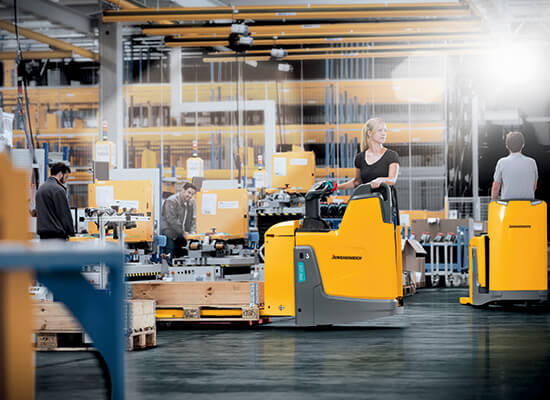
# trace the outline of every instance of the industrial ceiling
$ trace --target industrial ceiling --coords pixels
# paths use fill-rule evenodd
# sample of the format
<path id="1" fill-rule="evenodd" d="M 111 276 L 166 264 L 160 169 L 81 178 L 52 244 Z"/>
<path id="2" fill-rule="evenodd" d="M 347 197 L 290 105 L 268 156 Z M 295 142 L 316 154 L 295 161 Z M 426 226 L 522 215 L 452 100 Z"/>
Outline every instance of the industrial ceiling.
<path id="1" fill-rule="evenodd" d="M 14 8 L 16 4 L 21 49 L 25 58 L 66 58 L 98 60 L 98 23 L 118 22 L 123 24 L 125 37 L 130 38 L 140 45 L 162 52 L 171 47 L 182 47 L 196 52 L 198 48 L 206 61 L 231 61 L 237 55 L 257 60 L 270 60 L 270 49 L 275 48 L 285 49 L 285 60 L 363 57 L 393 57 L 414 54 L 465 54 L 482 51 L 499 40 L 513 40 L 545 46 L 550 42 L 550 0 L 509 0 L 505 1 L 483 0 L 429 1 L 347 1 L 343 5 L 333 1 L 232 1 L 210 0 L 182 1 L 155 0 L 141 1 L 119 0 L 0 0 L 0 59 L 14 58 L 17 47 Z M 252 46 L 235 49 L 230 43 L 231 26 L 235 23 L 245 24 L 253 41 Z"/>

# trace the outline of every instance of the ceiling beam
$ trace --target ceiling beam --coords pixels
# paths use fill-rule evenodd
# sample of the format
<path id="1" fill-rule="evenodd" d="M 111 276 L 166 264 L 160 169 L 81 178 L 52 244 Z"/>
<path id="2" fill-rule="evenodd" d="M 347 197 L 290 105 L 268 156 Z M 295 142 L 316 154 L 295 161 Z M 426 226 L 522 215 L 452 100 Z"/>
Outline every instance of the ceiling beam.
<path id="1" fill-rule="evenodd" d="M 356 43 L 376 43 L 399 42 L 448 41 L 448 40 L 467 41 L 472 41 L 487 40 L 486 36 L 476 33 L 466 33 L 462 34 L 443 34 L 421 35 L 385 36 L 364 36 L 342 37 L 328 37 L 320 38 L 316 37 L 306 38 L 263 39 L 254 40 L 254 45 L 279 46 L 292 45 L 333 44 Z M 224 38 L 216 40 L 193 40 L 170 38 L 166 38 L 165 43 L 166 47 L 206 47 L 225 46 L 229 45 L 228 40 Z"/>
<path id="2" fill-rule="evenodd" d="M 211 7 L 178 7 L 142 8 L 134 6 L 141 13 L 146 14 L 155 12 L 164 13 L 170 13 L 174 12 L 183 13 L 236 12 L 234 13 L 253 12 L 283 12 L 287 11 L 300 12 L 332 11 L 337 10 L 399 10 L 420 9 L 424 10 L 437 9 L 446 9 L 450 10 L 468 7 L 458 1 L 442 2 L 425 2 L 409 3 L 387 2 L 375 4 L 312 4 L 290 5 L 283 5 L 279 6 L 275 5 L 231 6 Z M 121 3 L 128 3 L 128 1 L 122 0 L 106 0 L 114 4 Z M 114 10 L 105 10 L 112 14 Z"/>
<path id="3" fill-rule="evenodd" d="M 315 36 L 354 35 L 402 35 L 411 34 L 477 32 L 481 31 L 481 26 L 478 19 L 466 19 L 468 20 L 420 21 L 380 22 L 352 23 L 316 24 L 288 25 L 269 25 L 249 26 L 249 36 L 255 37 Z M 182 38 L 198 38 L 202 39 L 229 35 L 231 26 L 217 27 L 152 27 L 142 28 L 144 35 L 177 35 Z"/>
<path id="4" fill-rule="evenodd" d="M 70 51 L 83 57 L 91 59 L 99 63 L 99 55 L 96 53 L 60 40 L 52 38 L 25 28 L 19 27 L 18 30 L 20 35 L 27 37 L 29 39 L 47 44 L 54 48 L 61 50 Z M 5 21 L 0 21 L 0 29 L 2 29 L 15 34 L 16 30 L 14 25 Z"/>
<path id="5" fill-rule="evenodd" d="M 381 18 L 441 17 L 472 17 L 472 12 L 465 6 L 460 5 L 453 9 L 439 9 L 435 8 L 417 9 L 375 9 L 363 7 L 348 10 L 339 8 L 328 10 L 321 10 L 307 9 L 303 11 L 277 11 L 272 9 L 268 11 L 253 10 L 249 11 L 235 10 L 228 8 L 219 9 L 209 8 L 198 11 L 190 11 L 186 9 L 167 9 L 163 11 L 154 9 L 146 9 L 126 11 L 117 11 L 109 10 L 104 12 L 103 22 L 147 23 L 149 21 L 160 22 L 165 19 L 184 21 L 233 20 L 276 21 L 303 20 L 321 20 Z"/>
<path id="6" fill-rule="evenodd" d="M 257 20 L 276 20 L 283 19 L 288 20 L 304 18 L 309 19 L 332 15 L 336 18 L 340 17 L 339 13 L 353 13 L 367 17 L 432 16 L 471 15 L 468 5 L 458 2 L 420 3 L 389 3 L 383 4 L 340 4 L 318 5 L 314 4 L 277 6 L 273 5 L 264 6 L 200 7 L 146 8 L 136 9 L 136 7 L 129 11 L 105 10 L 104 17 L 108 19 L 104 22 L 138 22 L 157 21 L 168 16 L 173 19 L 182 20 L 190 20 L 223 19 L 227 18 L 244 20 L 251 17 Z M 109 0 L 113 3 L 117 3 L 117 0 Z"/>
<path id="7" fill-rule="evenodd" d="M 387 50 L 436 49 L 467 48 L 477 48 L 481 47 L 488 48 L 492 45 L 488 42 L 481 42 L 477 43 L 432 43 L 402 44 L 391 45 L 373 46 L 336 47 L 301 48 L 284 49 L 288 54 L 297 53 L 307 54 L 310 53 L 327 53 L 342 52 L 343 54 L 350 53 L 355 53 L 359 51 L 373 52 L 378 51 Z M 272 49 L 264 49 L 262 50 L 249 50 L 239 54 L 243 55 L 269 55 L 271 50 Z M 237 53 L 233 51 L 210 52 L 208 56 L 236 55 Z"/>
<path id="8" fill-rule="evenodd" d="M 131 2 L 126 0 L 106 0 L 110 3 L 114 5 L 119 7 L 122 10 L 129 10 L 138 9 L 142 8 L 142 7 Z"/>
<path id="9" fill-rule="evenodd" d="M 22 51 L 22 58 L 26 60 L 39 59 L 50 59 L 71 58 L 73 55 L 73 53 L 69 51 Z M 17 52 L 0 52 L 0 60 L 13 60 L 17 58 Z"/>
<path id="10" fill-rule="evenodd" d="M 226 57 L 204 57 L 203 62 L 223 62 L 252 61 L 273 61 L 280 62 L 304 60 L 342 59 L 371 58 L 385 58 L 406 57 L 415 56 L 413 57 L 428 56 L 455 55 L 474 54 L 486 54 L 487 48 L 482 48 L 476 49 L 469 48 L 465 49 L 446 49 L 410 51 L 396 51 L 365 53 L 356 52 L 351 54 L 313 54 L 291 55 L 285 57 L 281 59 L 274 60 L 269 56 Z"/>
<path id="11" fill-rule="evenodd" d="M 141 10 L 144 8 L 131 2 L 127 0 L 106 0 L 110 3 L 116 6 L 121 10 Z M 156 22 L 158 22 L 165 25 L 170 25 L 175 23 L 165 18 L 162 19 Z M 103 20 L 103 22 L 120 22 L 118 21 L 111 21 Z M 108 11 L 113 11 L 117 13 L 121 11 L 111 10 L 110 10 Z"/>
<path id="12" fill-rule="evenodd" d="M 93 32 L 94 21 L 90 18 L 70 8 L 48 0 L 25 0 L 23 1 L 18 1 L 17 4 L 18 9 L 24 10 L 24 11 L 43 18 L 48 21 L 85 34 L 92 34 Z M 0 0 L 0 2 L 8 7 L 13 8 L 14 0 Z"/>

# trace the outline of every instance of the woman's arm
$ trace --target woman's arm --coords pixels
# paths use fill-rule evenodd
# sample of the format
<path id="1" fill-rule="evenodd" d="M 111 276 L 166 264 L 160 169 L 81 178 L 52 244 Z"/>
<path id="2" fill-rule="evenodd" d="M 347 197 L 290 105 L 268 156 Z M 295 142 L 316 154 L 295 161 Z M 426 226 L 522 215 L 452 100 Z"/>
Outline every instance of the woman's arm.
<path id="1" fill-rule="evenodd" d="M 384 183 L 393 186 L 396 182 L 398 176 L 399 168 L 399 164 L 397 163 L 392 163 L 389 165 L 388 176 L 386 177 L 380 177 L 373 180 L 369 182 L 372 188 L 376 188 L 380 186 L 381 183 Z"/>
<path id="2" fill-rule="evenodd" d="M 352 189 L 361 184 L 361 180 L 360 171 L 357 167 L 356 170 L 356 177 L 342 184 L 338 184 L 338 189 Z"/>

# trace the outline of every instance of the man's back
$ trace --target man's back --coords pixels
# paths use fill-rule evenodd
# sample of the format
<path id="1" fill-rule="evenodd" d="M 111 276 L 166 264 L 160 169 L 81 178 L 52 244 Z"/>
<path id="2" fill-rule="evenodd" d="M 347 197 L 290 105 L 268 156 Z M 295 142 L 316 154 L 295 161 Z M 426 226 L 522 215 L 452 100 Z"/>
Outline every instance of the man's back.
<path id="1" fill-rule="evenodd" d="M 36 194 L 37 228 L 37 233 L 42 237 L 56 237 L 63 238 L 74 235 L 74 228 L 67 197 L 66 191 L 54 177 L 50 177 L 45 183 L 40 186 Z"/>
<path id="2" fill-rule="evenodd" d="M 508 156 L 500 159 L 497 163 L 494 176 L 494 181 L 502 183 L 501 194 L 500 198 L 504 200 L 519 199 L 534 199 L 535 184 L 538 178 L 537 166 L 535 160 L 522 154 L 520 151 L 516 153 L 512 153 Z"/>

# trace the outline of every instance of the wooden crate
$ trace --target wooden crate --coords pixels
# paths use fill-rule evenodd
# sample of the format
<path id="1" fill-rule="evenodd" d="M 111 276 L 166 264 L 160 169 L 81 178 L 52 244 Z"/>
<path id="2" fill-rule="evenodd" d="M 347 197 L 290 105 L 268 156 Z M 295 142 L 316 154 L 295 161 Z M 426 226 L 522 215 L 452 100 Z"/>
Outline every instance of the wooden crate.
<path id="1" fill-rule="evenodd" d="M 127 318 L 128 316 L 127 325 L 128 329 L 133 333 L 140 332 L 155 327 L 155 300 L 139 300 L 133 299 L 126 302 L 127 308 Z"/>
<path id="2" fill-rule="evenodd" d="M 63 303 L 48 301 L 33 302 L 33 325 L 35 350 L 43 351 L 94 350 L 93 345 L 78 321 Z M 126 304 L 126 320 L 125 324 L 128 342 L 127 349 L 131 350 L 156 346 L 155 307 L 154 301 L 148 300 L 129 300 Z"/>
<path id="3" fill-rule="evenodd" d="M 47 300 L 37 302 L 33 302 L 32 306 L 33 310 L 33 331 L 46 333 L 53 332 L 74 333 L 83 332 L 81 325 L 63 303 L 49 301 Z"/>
<path id="4" fill-rule="evenodd" d="M 263 282 L 242 282 L 215 281 L 211 282 L 132 282 L 132 299 L 148 299 L 156 301 L 157 308 L 169 306 L 180 307 L 184 305 L 189 306 L 229 306 L 233 305 L 238 306 L 254 303 L 262 307 L 264 300 L 264 287 Z M 256 300 L 251 301 L 251 284 L 257 288 L 257 295 Z"/>
<path id="5" fill-rule="evenodd" d="M 154 300 L 127 300 L 126 305 L 128 334 L 127 339 L 127 350 L 129 351 L 154 347 L 156 346 L 156 328 L 155 311 L 156 309 Z"/>

